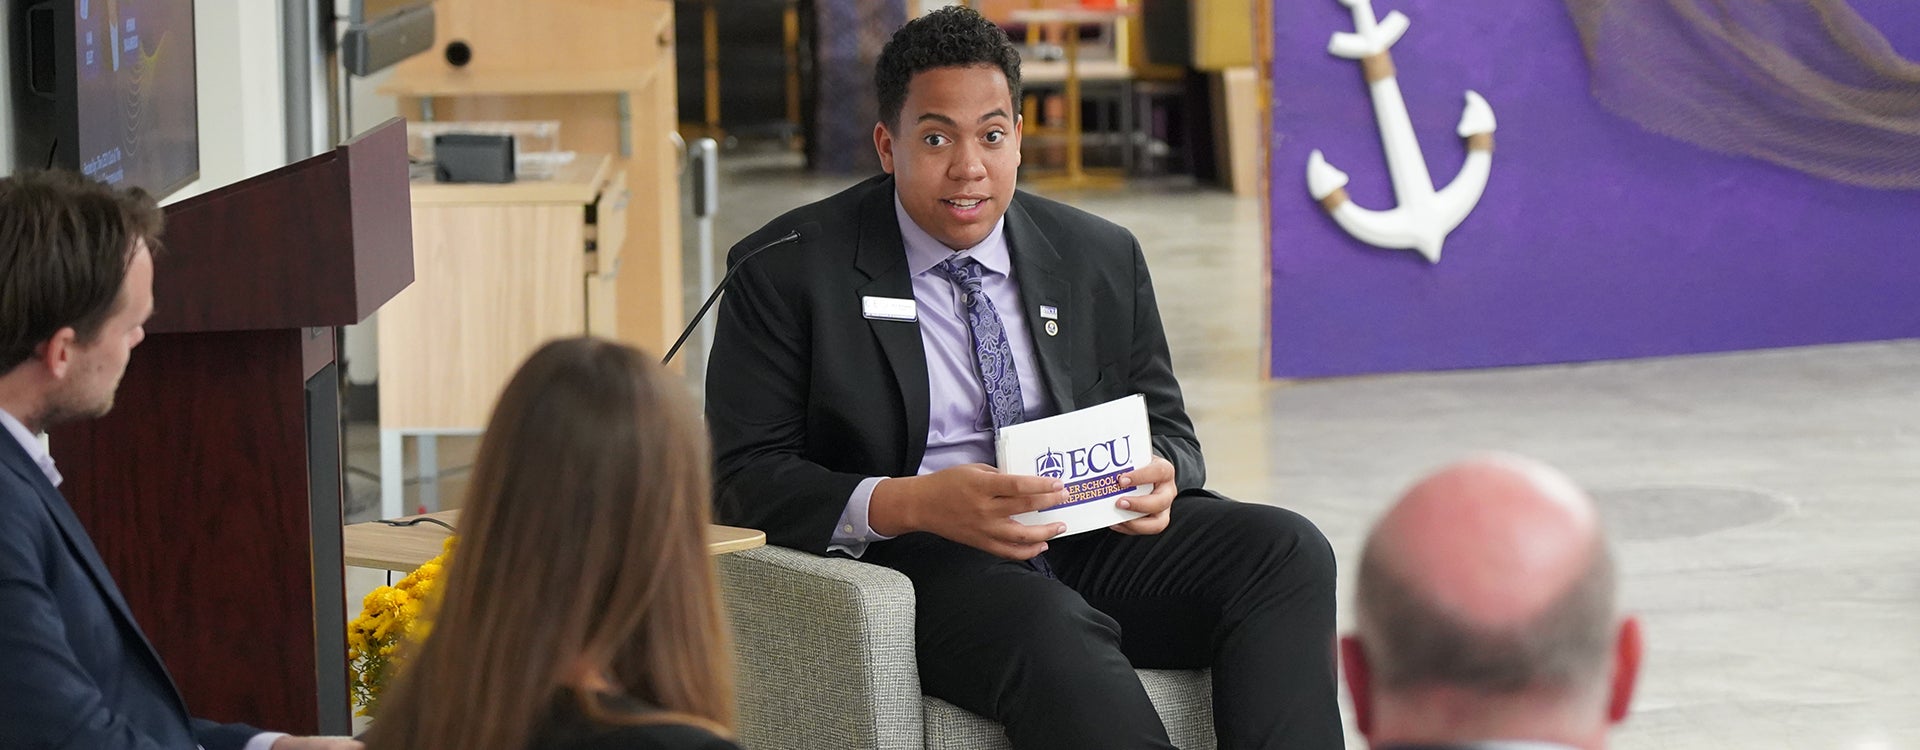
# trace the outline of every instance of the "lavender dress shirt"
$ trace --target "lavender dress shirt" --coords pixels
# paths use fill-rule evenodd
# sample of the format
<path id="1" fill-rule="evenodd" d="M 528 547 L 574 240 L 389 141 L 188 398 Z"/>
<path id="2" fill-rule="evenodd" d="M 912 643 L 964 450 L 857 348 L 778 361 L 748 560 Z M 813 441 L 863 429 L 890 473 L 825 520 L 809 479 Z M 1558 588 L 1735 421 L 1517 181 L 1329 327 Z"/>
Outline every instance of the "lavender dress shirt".
<path id="1" fill-rule="evenodd" d="M 930 410 L 926 452 L 916 472 L 922 475 L 968 463 L 995 464 L 994 434 L 976 364 L 963 292 L 934 266 L 957 254 L 915 224 L 895 195 L 895 208 L 905 247 L 927 367 Z M 1000 314 L 1018 374 L 1025 414 L 1028 420 L 1051 416 L 1056 410 L 1041 380 L 1031 334 L 1012 269 L 1003 218 L 980 244 L 957 253 L 974 258 L 985 268 L 982 289 Z M 869 523 L 868 510 L 873 490 L 886 477 L 870 477 L 855 487 L 828 547 L 859 558 L 870 542 L 891 538 L 875 533 Z"/>

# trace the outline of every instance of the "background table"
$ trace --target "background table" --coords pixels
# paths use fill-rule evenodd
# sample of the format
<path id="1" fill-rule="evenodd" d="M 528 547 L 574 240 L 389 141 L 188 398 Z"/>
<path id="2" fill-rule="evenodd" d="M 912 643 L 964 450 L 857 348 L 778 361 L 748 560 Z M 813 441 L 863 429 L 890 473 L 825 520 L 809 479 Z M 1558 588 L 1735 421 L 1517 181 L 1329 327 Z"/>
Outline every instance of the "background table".
<path id="1" fill-rule="evenodd" d="M 1085 169 L 1082 152 L 1083 131 L 1081 122 L 1083 101 L 1081 91 L 1082 73 L 1079 61 L 1079 39 L 1076 33 L 1069 33 L 1063 43 L 1066 62 L 1065 76 L 1066 134 L 1067 143 L 1065 173 L 1058 177 L 1042 177 L 1042 181 L 1067 187 L 1081 187 L 1093 185 L 1113 186 L 1119 183 L 1118 175 L 1092 173 Z M 1128 9 L 1100 10 L 1064 8 L 1013 10 L 1011 17 L 1013 21 L 1029 24 L 1056 24 L 1074 27 L 1087 24 L 1110 23 L 1132 15 Z"/>

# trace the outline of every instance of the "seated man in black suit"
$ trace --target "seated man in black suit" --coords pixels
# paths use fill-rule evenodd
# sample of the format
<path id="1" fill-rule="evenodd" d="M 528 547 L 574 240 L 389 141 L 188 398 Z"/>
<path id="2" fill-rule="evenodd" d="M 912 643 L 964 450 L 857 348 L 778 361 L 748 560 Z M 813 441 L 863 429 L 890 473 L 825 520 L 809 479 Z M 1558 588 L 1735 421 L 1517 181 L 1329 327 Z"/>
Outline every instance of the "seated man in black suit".
<path id="1" fill-rule="evenodd" d="M 62 478 L 38 434 L 61 423 L 103 415 L 109 409 L 132 350 L 144 337 L 143 325 L 153 309 L 151 248 L 161 229 L 162 213 L 142 190 L 113 190 L 68 173 L 28 173 L 0 181 L 0 360 L 0 542 L 0 748 L 98 750 L 347 750 L 360 744 L 346 739 L 300 738 L 191 718 L 165 667 L 140 630 L 86 532 L 58 490 Z"/>
<path id="2" fill-rule="evenodd" d="M 847 554 L 906 573 L 916 588 L 919 675 L 925 692 L 1002 723 L 1019 748 L 1162 748 L 1172 746 L 1133 668 L 1211 668 L 1221 747 L 1323 750 L 1342 746 L 1334 670 L 1334 561 L 1327 541 L 1307 519 L 1278 507 L 1233 501 L 1205 490 L 1201 455 L 1174 373 L 1143 254 L 1128 230 L 1070 207 L 1014 190 L 1021 135 L 1019 55 L 1002 31 L 970 10 L 953 6 L 908 23 L 887 43 L 876 68 L 881 114 L 873 138 L 886 173 L 777 219 L 733 249 L 738 281 L 725 299 L 708 372 L 708 416 L 715 443 L 719 521 L 766 530 L 771 542 L 807 552 Z M 1153 493 L 1129 500 L 1145 516 L 1104 530 L 1055 539 L 1059 525 L 1026 527 L 1008 517 L 1065 500 L 1059 480 L 1003 473 L 992 466 L 996 428 L 1136 394 L 1146 394 L 1155 458 L 1124 481 L 1154 484 Z M 738 266 L 742 254 L 797 230 L 801 237 Z"/>
<path id="3" fill-rule="evenodd" d="M 1628 713 L 1642 648 L 1637 621 L 1616 613 L 1614 568 L 1591 501 L 1566 475 L 1530 459 L 1495 455 L 1457 463 L 1418 483 L 1373 529 L 1363 552 L 1357 590 L 1357 634 L 1342 640 L 1342 653 L 1358 726 L 1377 750 L 1498 750 L 1502 748 L 1597 750 L 1605 746 L 1608 730 Z"/>

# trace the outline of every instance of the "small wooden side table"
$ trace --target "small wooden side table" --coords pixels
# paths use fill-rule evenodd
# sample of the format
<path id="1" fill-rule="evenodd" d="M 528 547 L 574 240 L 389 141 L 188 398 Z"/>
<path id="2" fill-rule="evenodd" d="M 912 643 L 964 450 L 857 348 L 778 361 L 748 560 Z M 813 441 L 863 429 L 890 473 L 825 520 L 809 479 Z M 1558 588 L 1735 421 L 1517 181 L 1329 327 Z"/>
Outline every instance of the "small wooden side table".
<path id="1" fill-rule="evenodd" d="M 376 521 L 346 525 L 343 530 L 344 558 L 346 565 L 408 573 L 441 553 L 444 540 L 453 533 L 443 526 L 425 522 L 409 526 L 395 526 Z M 765 534 L 757 530 L 715 524 L 708 526 L 706 534 L 709 554 L 717 555 L 765 546 Z M 457 528 L 460 511 L 456 509 L 392 520 L 403 521 L 424 518 L 437 520 Z"/>

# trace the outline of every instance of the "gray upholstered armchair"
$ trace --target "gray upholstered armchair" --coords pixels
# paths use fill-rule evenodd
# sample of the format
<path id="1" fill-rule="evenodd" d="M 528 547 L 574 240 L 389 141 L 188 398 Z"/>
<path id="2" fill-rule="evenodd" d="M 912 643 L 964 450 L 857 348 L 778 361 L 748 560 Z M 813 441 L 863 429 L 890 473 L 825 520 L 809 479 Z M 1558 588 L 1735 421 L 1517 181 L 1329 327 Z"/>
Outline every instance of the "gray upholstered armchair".
<path id="1" fill-rule="evenodd" d="M 909 579 L 890 569 L 843 558 L 823 557 L 771 546 L 717 557 L 722 588 L 734 630 L 738 668 L 739 720 L 742 742 L 752 750 L 949 748 L 971 750 L 1009 747 L 1001 726 L 921 692 L 915 659 L 914 598 Z M 1214 749 L 1210 675 L 1205 671 L 1138 670 L 1139 675 L 1176 746 L 1189 749 Z"/>

